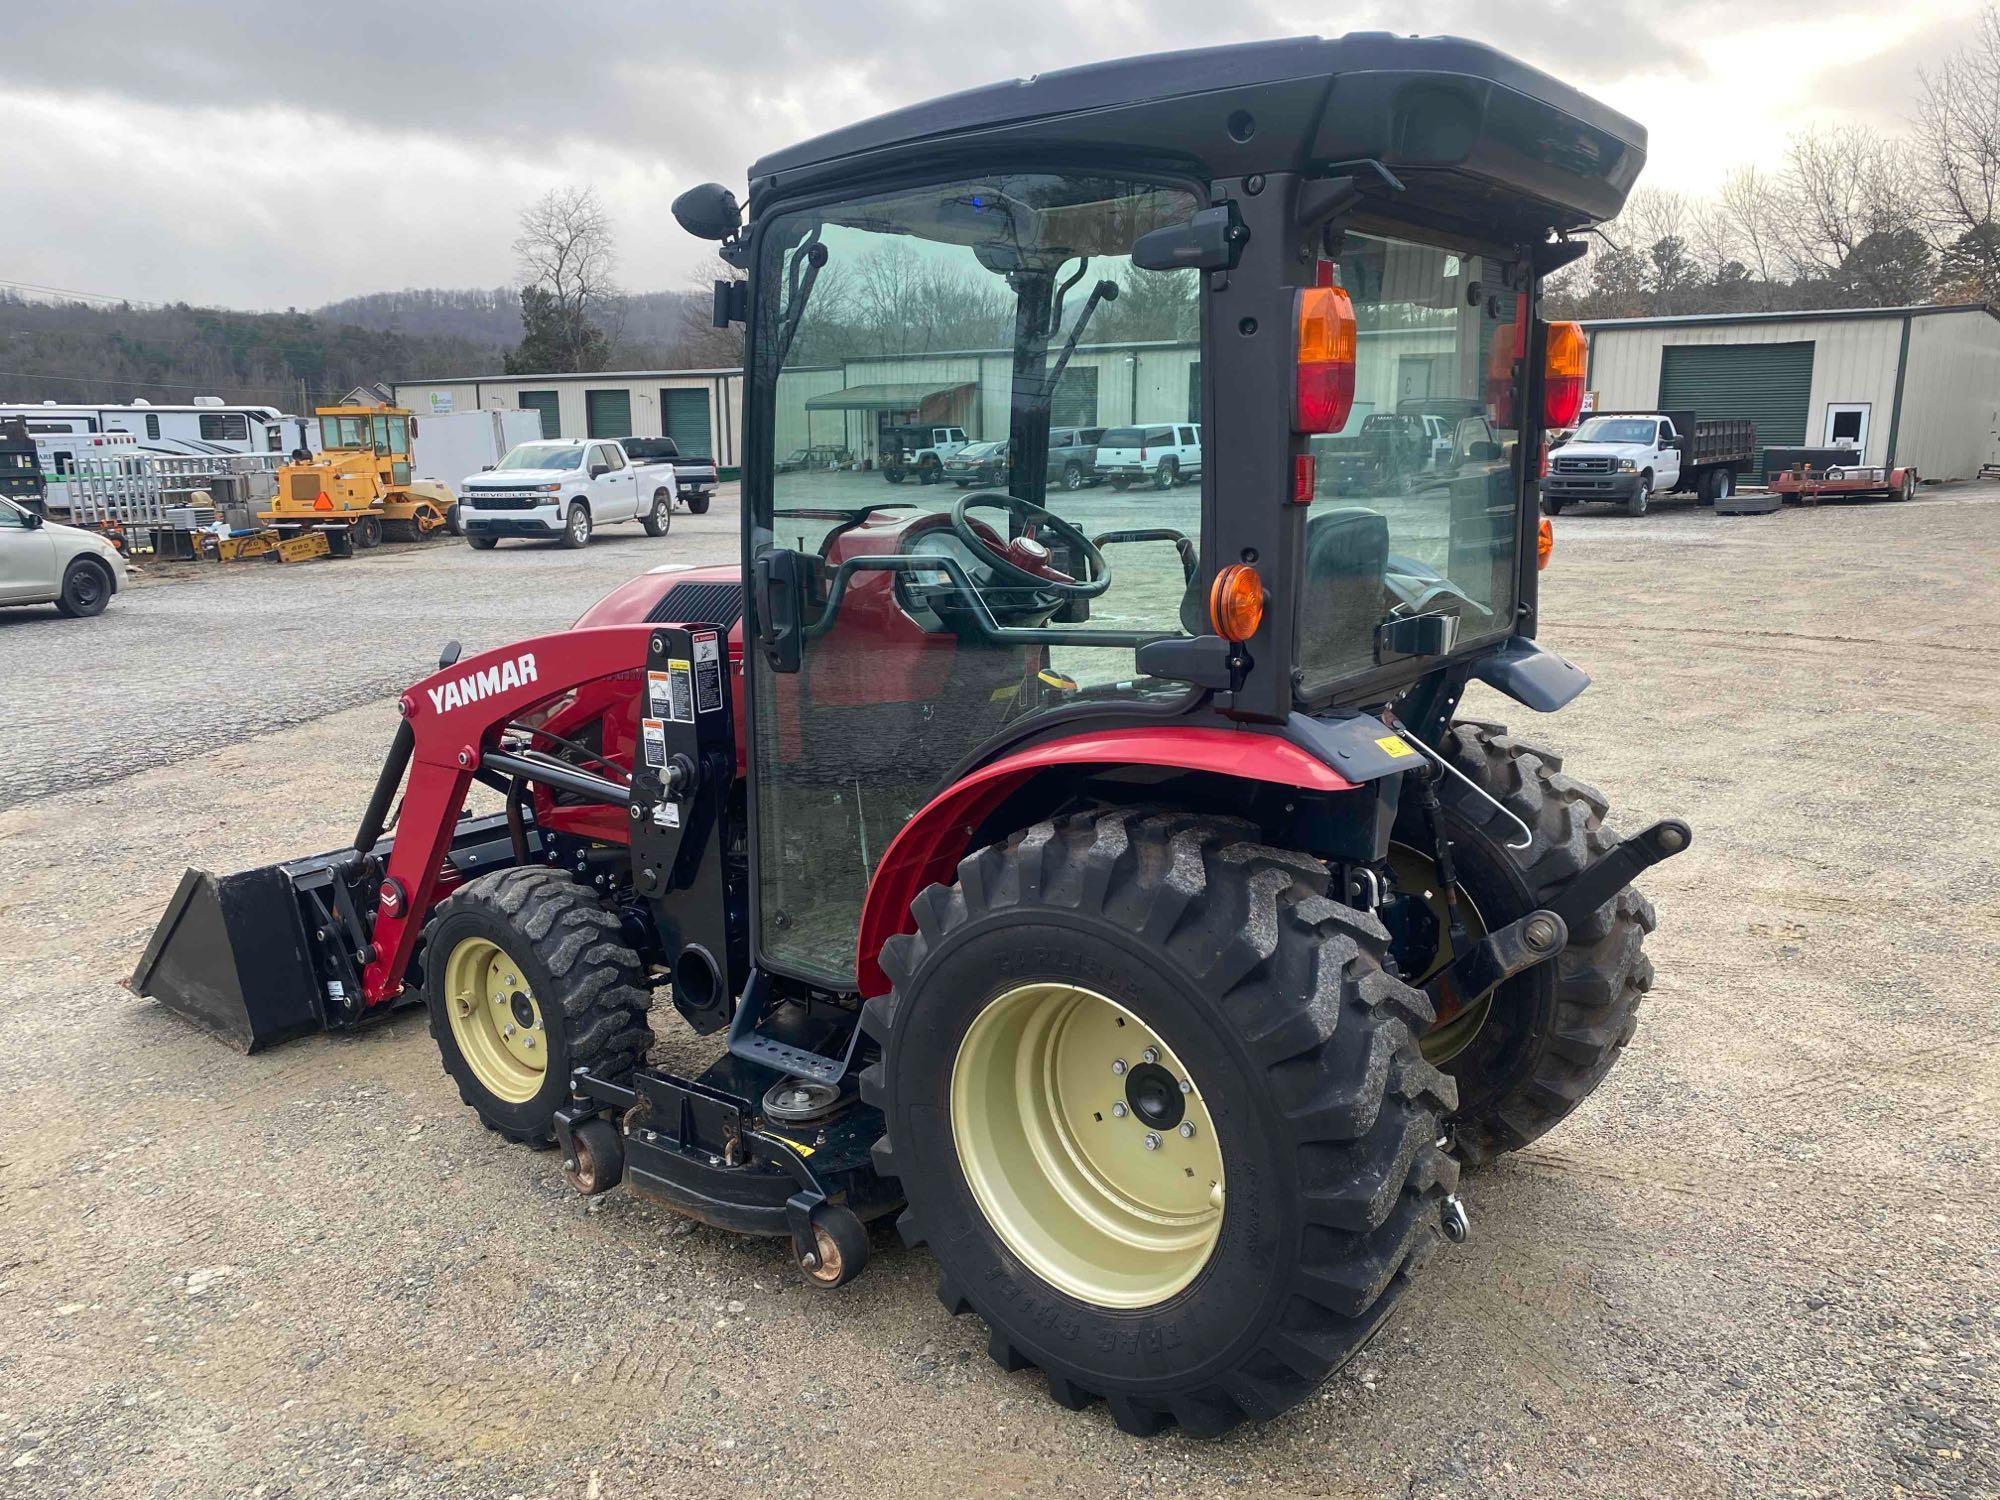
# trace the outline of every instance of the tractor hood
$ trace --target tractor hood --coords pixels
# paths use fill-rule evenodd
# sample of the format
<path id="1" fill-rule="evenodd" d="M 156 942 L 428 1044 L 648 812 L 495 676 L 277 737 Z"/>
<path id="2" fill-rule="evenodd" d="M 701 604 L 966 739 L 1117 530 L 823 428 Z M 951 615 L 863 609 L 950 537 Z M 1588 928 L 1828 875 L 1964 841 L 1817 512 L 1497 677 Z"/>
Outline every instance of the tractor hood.
<path id="1" fill-rule="evenodd" d="M 751 168 L 750 209 L 755 217 L 777 196 L 895 171 L 961 172 L 1000 155 L 1012 162 L 1077 156 L 1217 180 L 1257 173 L 1334 171 L 1358 161 L 1377 160 L 1398 176 L 1405 190 L 1396 194 L 1368 173 L 1366 191 L 1396 218 L 1428 222 L 1478 238 L 1526 242 L 1616 216 L 1644 164 L 1644 127 L 1545 74 L 1481 43 L 1361 32 L 1335 39 L 1307 37 L 1152 55 L 1065 69 L 974 89 L 876 117 L 767 156 Z"/>

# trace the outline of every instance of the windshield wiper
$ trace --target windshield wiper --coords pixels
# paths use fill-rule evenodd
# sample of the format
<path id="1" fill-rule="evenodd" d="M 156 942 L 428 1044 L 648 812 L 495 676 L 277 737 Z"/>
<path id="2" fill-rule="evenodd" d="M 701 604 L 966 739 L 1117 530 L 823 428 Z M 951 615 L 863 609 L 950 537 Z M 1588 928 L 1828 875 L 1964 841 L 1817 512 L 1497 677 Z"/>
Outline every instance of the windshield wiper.
<path id="1" fill-rule="evenodd" d="M 788 268 L 787 301 L 776 344 L 776 366 L 782 367 L 797 331 L 818 276 L 829 259 L 829 252 L 820 241 L 820 228 L 815 227 L 808 235 Z"/>

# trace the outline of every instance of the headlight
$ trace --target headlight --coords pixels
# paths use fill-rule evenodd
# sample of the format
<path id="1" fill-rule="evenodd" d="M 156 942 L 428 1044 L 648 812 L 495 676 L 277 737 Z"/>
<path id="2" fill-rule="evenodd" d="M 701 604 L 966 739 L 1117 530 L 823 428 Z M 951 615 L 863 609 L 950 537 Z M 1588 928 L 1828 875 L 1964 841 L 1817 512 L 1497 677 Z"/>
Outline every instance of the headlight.
<path id="1" fill-rule="evenodd" d="M 1634 460 L 1626 459 L 1621 459 L 1618 463 L 1618 470 L 1621 472 L 1637 472 L 1637 465 Z"/>
<path id="2" fill-rule="evenodd" d="M 541 485 L 537 487 L 541 492 L 548 493 L 555 493 L 560 491 L 562 487 L 560 483 L 551 483 Z"/>

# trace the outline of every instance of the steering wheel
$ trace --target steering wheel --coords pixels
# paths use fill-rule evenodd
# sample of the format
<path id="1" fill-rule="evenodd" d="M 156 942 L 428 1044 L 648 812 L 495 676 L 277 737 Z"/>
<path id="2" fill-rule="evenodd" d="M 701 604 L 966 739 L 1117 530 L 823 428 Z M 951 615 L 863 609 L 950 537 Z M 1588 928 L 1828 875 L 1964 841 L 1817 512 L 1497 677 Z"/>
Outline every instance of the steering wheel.
<path id="1" fill-rule="evenodd" d="M 1006 580 L 1047 593 L 1070 598 L 1092 598 L 1104 594 L 1111 581 L 1108 564 L 1101 550 L 1075 525 L 1042 506 L 999 491 L 973 491 L 956 502 L 949 513 L 952 530 L 973 554 Z M 1052 565 L 1050 549 L 1034 535 L 1042 525 L 1087 561 L 1092 577 L 1082 582 Z M 995 529 L 968 516 L 970 509 L 981 506 L 1009 510 L 1021 523 L 1021 535 L 1003 543 Z"/>

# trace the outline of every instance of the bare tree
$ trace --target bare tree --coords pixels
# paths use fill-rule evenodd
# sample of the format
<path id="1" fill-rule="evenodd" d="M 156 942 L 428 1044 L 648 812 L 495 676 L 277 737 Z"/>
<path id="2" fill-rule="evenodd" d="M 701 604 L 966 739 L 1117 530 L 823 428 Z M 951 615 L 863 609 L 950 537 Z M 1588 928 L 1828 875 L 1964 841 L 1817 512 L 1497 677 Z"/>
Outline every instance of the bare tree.
<path id="1" fill-rule="evenodd" d="M 2000 299 L 2000 235 L 1994 227 L 2000 212 L 2000 13 L 1990 4 L 1983 11 L 1975 37 L 1933 71 L 1919 70 L 1913 156 L 1927 199 L 1928 225 L 1933 243 L 1944 254 L 1946 274 L 1954 283 L 1954 294 L 1986 300 Z"/>
<path id="2" fill-rule="evenodd" d="M 619 334 L 619 294 L 613 276 L 616 260 L 611 222 L 592 188 L 554 188 L 521 213 L 521 234 L 513 244 L 523 288 L 523 315 L 529 331 L 522 350 L 524 358 L 534 345 L 534 362 L 551 361 L 542 368 L 565 372 L 599 368 Z"/>
<path id="3" fill-rule="evenodd" d="M 1771 295 L 1779 270 L 1779 242 L 1785 206 L 1776 182 L 1750 164 L 1731 172 L 1721 184 L 1717 200 L 1718 217 L 1722 219 L 1736 257 L 1742 261 L 1750 278 L 1763 290 L 1764 310 L 1770 310 Z"/>
<path id="4" fill-rule="evenodd" d="M 745 345 L 743 325 L 715 326 L 713 292 L 717 281 L 738 282 L 744 280 L 744 274 L 718 256 L 710 256 L 694 268 L 683 305 L 679 334 L 680 354 L 694 367 L 739 367 L 744 363 Z"/>
<path id="5" fill-rule="evenodd" d="M 1814 128 L 1792 136 L 1782 177 L 1784 211 L 1780 216 L 1784 251 L 1799 276 L 1824 280 L 1836 279 L 1867 240 L 1898 236 L 1920 221 L 1922 206 L 1905 143 L 1856 124 L 1832 129 Z"/>

